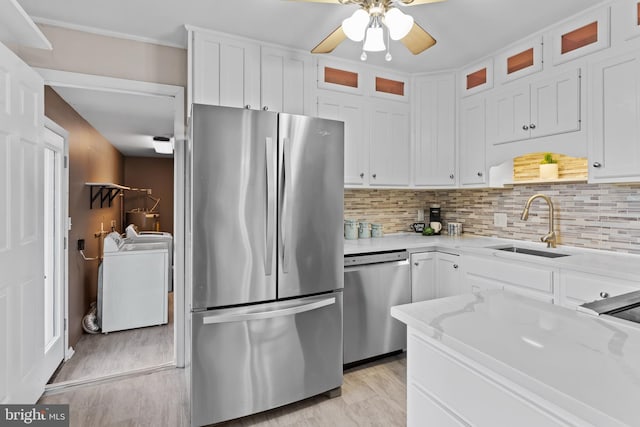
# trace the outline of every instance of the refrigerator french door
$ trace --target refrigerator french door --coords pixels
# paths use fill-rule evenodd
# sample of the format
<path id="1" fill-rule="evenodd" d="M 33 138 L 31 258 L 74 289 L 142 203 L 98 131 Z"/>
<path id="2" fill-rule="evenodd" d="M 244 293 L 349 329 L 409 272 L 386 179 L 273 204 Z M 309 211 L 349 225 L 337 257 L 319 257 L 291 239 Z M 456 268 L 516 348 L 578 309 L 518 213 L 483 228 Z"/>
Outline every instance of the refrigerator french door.
<path id="1" fill-rule="evenodd" d="M 188 155 L 190 213 L 188 217 L 191 288 L 191 359 L 189 381 L 192 425 L 201 425 L 220 422 L 273 408 L 340 387 L 342 382 L 342 299 L 343 277 L 342 219 L 343 215 L 343 126 L 341 122 L 268 112 L 195 104 L 193 108 Z"/>

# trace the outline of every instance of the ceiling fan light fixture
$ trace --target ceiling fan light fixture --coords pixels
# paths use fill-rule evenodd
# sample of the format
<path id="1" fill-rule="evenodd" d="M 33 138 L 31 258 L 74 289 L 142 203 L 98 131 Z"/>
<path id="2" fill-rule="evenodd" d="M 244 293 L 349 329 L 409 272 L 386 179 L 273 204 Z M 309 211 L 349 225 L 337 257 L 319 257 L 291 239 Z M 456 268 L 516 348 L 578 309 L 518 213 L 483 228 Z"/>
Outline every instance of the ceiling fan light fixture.
<path id="1" fill-rule="evenodd" d="M 384 51 L 386 48 L 384 43 L 383 32 L 383 27 L 369 27 L 366 32 L 366 37 L 363 48 L 364 51 L 375 52 Z"/>
<path id="2" fill-rule="evenodd" d="M 359 9 L 354 12 L 352 16 L 343 20 L 342 24 L 342 28 L 346 36 L 352 41 L 359 42 L 363 40 L 365 36 L 365 32 L 369 24 L 370 19 L 369 15 L 364 9 Z"/>
<path id="3" fill-rule="evenodd" d="M 414 24 L 414 20 L 412 16 L 405 14 L 396 8 L 390 8 L 385 14 L 383 20 L 389 31 L 390 37 L 393 40 L 401 40 L 410 32 Z"/>

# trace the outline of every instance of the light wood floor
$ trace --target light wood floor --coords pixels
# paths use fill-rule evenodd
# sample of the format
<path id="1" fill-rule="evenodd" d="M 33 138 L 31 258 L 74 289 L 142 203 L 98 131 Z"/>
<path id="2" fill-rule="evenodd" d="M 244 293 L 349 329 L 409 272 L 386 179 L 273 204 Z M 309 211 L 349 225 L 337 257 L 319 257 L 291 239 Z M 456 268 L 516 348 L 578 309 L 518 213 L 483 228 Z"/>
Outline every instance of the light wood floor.
<path id="1" fill-rule="evenodd" d="M 68 361 L 64 362 L 48 383 L 55 383 L 101 377 L 133 370 L 161 365 L 174 361 L 173 293 L 169 293 L 168 304 L 169 309 L 168 318 L 168 324 L 164 325 L 94 335 L 84 333 L 74 348 L 75 353 Z"/>
<path id="2" fill-rule="evenodd" d="M 406 360 L 404 354 L 390 357 L 346 371 L 342 388 L 342 396 L 332 399 L 320 396 L 280 408 L 219 425 L 225 427 L 263 426 L 268 427 L 291 426 L 324 426 L 328 427 L 371 426 L 391 427 L 406 425 Z M 47 404 L 70 403 L 71 426 L 160 426 L 177 427 L 188 426 L 188 404 L 186 398 L 184 370 L 172 369 L 109 383 L 87 386 L 63 393 L 43 397 L 39 403 Z"/>

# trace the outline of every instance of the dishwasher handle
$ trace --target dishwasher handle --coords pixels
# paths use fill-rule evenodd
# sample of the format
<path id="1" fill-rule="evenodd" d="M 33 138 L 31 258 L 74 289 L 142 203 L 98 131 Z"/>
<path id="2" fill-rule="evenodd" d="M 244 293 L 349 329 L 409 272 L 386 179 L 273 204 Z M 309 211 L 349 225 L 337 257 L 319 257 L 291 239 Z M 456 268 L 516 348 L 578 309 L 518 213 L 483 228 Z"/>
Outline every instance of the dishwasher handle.
<path id="1" fill-rule="evenodd" d="M 347 266 L 344 267 L 344 271 L 345 273 L 349 272 L 358 271 L 366 269 L 379 267 L 383 267 L 388 268 L 386 267 L 405 266 L 409 266 L 410 263 L 408 259 L 406 260 L 387 262 L 378 263 L 362 264 Z"/>

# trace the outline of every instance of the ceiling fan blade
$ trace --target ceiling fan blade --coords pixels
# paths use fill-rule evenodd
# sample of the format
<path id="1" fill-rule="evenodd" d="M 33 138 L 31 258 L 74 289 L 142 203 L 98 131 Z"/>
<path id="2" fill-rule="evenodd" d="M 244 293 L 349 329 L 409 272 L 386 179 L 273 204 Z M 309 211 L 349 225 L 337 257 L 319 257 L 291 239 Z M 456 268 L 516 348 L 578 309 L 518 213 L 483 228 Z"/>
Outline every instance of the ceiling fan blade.
<path id="1" fill-rule="evenodd" d="M 329 53 L 333 51 L 337 46 L 347 38 L 341 26 L 340 25 L 337 29 L 330 34 L 315 47 L 311 51 L 311 53 Z"/>
<path id="2" fill-rule="evenodd" d="M 415 23 L 410 31 L 401 41 L 414 55 L 416 55 L 431 47 L 436 44 L 436 40 L 427 32 L 421 27 Z"/>
<path id="3" fill-rule="evenodd" d="M 357 1 L 349 0 L 287 0 L 290 1 L 311 2 L 321 3 L 340 4 L 346 4 L 357 3 Z M 441 0 L 434 0 L 437 1 L 443 1 Z"/>
<path id="4" fill-rule="evenodd" d="M 399 0 L 400 5 L 409 6 L 425 4 L 440 2 L 445 1 L 447 0 Z M 315 1 L 313 0 L 302 0 L 305 1 Z"/>

